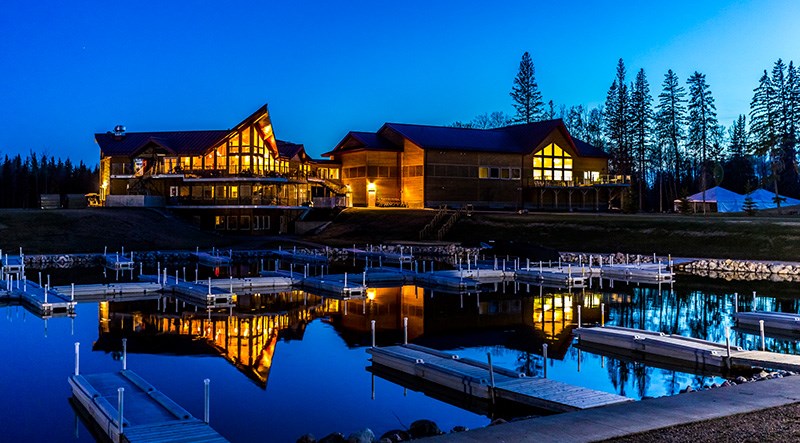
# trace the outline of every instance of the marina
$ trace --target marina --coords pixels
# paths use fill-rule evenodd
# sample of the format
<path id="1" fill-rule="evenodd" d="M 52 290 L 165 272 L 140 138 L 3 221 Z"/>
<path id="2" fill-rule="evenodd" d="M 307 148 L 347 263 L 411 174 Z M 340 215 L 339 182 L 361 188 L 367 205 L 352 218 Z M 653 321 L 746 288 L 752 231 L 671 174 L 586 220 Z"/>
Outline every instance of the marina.
<path id="1" fill-rule="evenodd" d="M 212 267 L 229 266 L 232 261 L 232 251 L 229 251 L 227 255 L 225 255 L 219 250 L 215 249 L 209 252 L 200 251 L 198 248 L 194 253 L 198 263 L 203 266 Z"/>
<path id="2" fill-rule="evenodd" d="M 18 299 L 31 308 L 33 312 L 41 316 L 46 317 L 57 315 L 74 315 L 76 302 L 73 297 L 64 295 L 54 290 L 47 285 L 43 287 L 24 278 L 21 282 L 11 280 L 7 282 L 8 292 L 8 297 Z"/>

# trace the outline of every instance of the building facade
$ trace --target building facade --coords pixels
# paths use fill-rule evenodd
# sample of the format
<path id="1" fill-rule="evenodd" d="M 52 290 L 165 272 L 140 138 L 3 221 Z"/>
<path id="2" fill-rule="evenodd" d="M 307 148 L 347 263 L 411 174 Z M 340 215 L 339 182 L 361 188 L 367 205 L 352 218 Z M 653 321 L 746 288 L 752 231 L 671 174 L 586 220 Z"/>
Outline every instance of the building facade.
<path id="1" fill-rule="evenodd" d="M 571 137 L 561 119 L 490 129 L 478 129 L 386 123 L 377 132 L 350 132 L 329 152 L 323 155 L 340 164 L 342 181 L 350 191 L 353 205 L 370 207 L 379 206 L 436 207 L 441 205 L 456 206 L 471 205 L 477 208 L 506 209 L 602 210 L 622 206 L 625 194 L 629 187 L 629 177 L 608 175 L 608 156 L 603 150 Z"/>
<path id="2" fill-rule="evenodd" d="M 100 197 L 106 206 L 163 206 L 190 219 L 203 228 L 245 232 L 288 232 L 294 220 L 305 212 L 308 206 L 336 206 L 345 204 L 346 189 L 339 179 L 339 165 L 328 161 L 310 159 L 302 145 L 276 140 L 268 110 L 265 105 L 231 129 L 203 131 L 127 132 L 120 125 L 112 132 L 94 134 L 101 151 L 100 172 Z"/>

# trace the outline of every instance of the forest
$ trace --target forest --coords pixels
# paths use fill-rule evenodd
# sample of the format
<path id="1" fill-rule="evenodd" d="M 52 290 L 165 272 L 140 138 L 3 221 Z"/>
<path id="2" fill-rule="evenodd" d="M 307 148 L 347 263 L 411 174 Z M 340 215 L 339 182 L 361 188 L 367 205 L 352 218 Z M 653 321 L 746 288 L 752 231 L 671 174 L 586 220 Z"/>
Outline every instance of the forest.
<path id="1" fill-rule="evenodd" d="M 41 194 L 82 194 L 98 192 L 98 167 L 91 168 L 81 162 L 76 166 L 69 159 L 63 160 L 42 154 L 38 156 L 31 152 L 27 157 L 23 158 L 19 155 L 13 157 L 5 156 L 0 169 L 0 208 L 36 208 L 40 207 L 39 199 Z"/>
<path id="2" fill-rule="evenodd" d="M 512 117 L 497 111 L 480 115 L 468 122 L 455 122 L 452 126 L 486 128 L 561 118 L 573 136 L 603 149 L 611 155 L 610 173 L 632 176 L 628 211 L 664 212 L 671 210 L 673 200 L 719 185 L 735 192 L 745 194 L 760 187 L 791 197 L 800 197 L 797 157 L 798 131 L 800 127 L 800 68 L 779 59 L 755 81 L 751 106 L 727 127 L 719 123 L 712 89 L 704 74 L 696 71 L 683 82 L 671 69 L 662 76 L 658 92 L 654 93 L 644 69 L 639 69 L 630 80 L 624 61 L 620 59 L 603 105 L 590 108 L 583 105 L 556 106 L 551 99 L 545 103 L 535 78 L 535 69 L 529 53 L 524 52 L 510 93 L 516 113 Z"/>

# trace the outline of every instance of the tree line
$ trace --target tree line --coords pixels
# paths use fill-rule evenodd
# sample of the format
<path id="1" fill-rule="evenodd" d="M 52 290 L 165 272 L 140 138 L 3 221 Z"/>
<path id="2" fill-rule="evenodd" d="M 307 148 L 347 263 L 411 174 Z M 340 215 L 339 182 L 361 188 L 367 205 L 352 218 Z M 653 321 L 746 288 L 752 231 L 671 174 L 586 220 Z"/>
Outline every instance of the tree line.
<path id="1" fill-rule="evenodd" d="M 82 194 L 98 192 L 99 182 L 99 172 L 97 167 L 91 168 L 87 166 L 81 161 L 78 165 L 74 165 L 70 159 L 63 160 L 42 154 L 38 156 L 31 152 L 27 157 L 23 158 L 19 154 L 13 157 L 5 156 L 0 169 L 0 208 L 36 208 L 40 207 L 39 199 L 41 194 Z"/>
<path id="2" fill-rule="evenodd" d="M 764 70 L 754 90 L 749 112 L 741 115 L 728 127 L 719 123 L 713 93 L 704 73 L 696 71 L 683 82 L 671 68 L 663 76 L 658 93 L 655 97 L 644 69 L 639 69 L 630 81 L 623 59 L 619 60 L 604 105 L 591 108 L 581 105 L 556 107 L 552 100 L 545 102 L 535 79 L 535 69 L 529 53 L 524 52 L 510 94 L 515 113 L 512 117 L 501 112 L 480 115 L 469 122 L 456 122 L 453 126 L 487 128 L 561 118 L 573 136 L 606 150 L 610 156 L 610 173 L 631 176 L 630 210 L 665 211 L 672 209 L 672 200 L 719 185 L 738 193 L 746 193 L 760 186 L 791 197 L 800 196 L 797 156 L 798 134 L 800 130 L 800 68 L 778 59 L 770 71 Z"/>

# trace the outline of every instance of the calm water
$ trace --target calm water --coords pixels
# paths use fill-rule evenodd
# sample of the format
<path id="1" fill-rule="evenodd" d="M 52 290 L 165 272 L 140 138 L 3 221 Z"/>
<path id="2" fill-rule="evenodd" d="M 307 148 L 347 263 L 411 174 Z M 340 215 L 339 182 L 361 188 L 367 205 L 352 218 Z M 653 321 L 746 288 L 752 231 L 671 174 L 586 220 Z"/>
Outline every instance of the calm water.
<path id="1" fill-rule="evenodd" d="M 494 364 L 532 374 L 543 373 L 542 343 L 549 345 L 548 377 L 562 381 L 631 397 L 672 395 L 689 384 L 695 388 L 723 380 L 713 375 L 698 375 L 617 360 L 577 349 L 570 338 L 581 302 L 583 322 L 600 323 L 600 302 L 605 304 L 605 323 L 675 333 L 724 342 L 724 327 L 732 326 L 733 292 L 740 292 L 739 308 L 798 312 L 800 308 L 793 285 L 769 283 L 728 283 L 682 277 L 673 288 L 619 284 L 571 292 L 523 285 L 486 286 L 479 295 L 438 292 L 410 286 L 369 290 L 369 299 L 344 302 L 301 292 L 241 296 L 238 309 L 208 315 L 176 300 L 79 304 L 76 318 L 41 319 L 19 306 L 0 306 L 0 424 L 3 441 L 95 441 L 91 433 L 77 417 L 68 401 L 70 390 L 65 378 L 74 371 L 74 342 L 81 342 L 81 373 L 120 370 L 121 337 L 128 337 L 128 366 L 195 415 L 202 418 L 203 379 L 211 378 L 211 426 L 232 441 L 292 441 L 308 431 L 319 437 L 337 431 L 347 434 L 368 426 L 378 435 L 390 429 L 404 428 L 417 418 L 433 419 L 446 431 L 458 424 L 472 428 L 487 425 L 491 416 L 511 417 L 531 411 L 485 411 L 485 406 L 451 398 L 464 409 L 440 400 L 444 394 L 430 390 L 427 395 L 369 373 L 366 348 L 370 343 L 370 320 L 377 322 L 379 346 L 401 341 L 403 318 L 408 316 L 410 341 L 483 361 L 490 351 Z M 53 284 L 103 281 L 102 270 L 48 270 Z M 796 341 L 769 338 L 766 347 L 779 352 L 797 353 Z M 734 342 L 750 350 L 759 347 L 758 336 L 735 331 Z M 250 271 L 245 267 L 234 270 L 235 275 Z"/>

